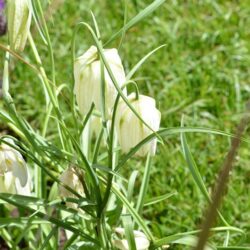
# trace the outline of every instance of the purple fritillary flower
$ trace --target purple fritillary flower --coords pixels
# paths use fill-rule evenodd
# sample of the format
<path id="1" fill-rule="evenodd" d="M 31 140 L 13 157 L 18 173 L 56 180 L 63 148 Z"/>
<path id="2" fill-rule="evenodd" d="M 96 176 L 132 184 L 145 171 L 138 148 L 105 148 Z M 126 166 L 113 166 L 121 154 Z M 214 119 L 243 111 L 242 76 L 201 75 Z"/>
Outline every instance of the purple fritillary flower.
<path id="1" fill-rule="evenodd" d="M 0 36 L 4 35 L 6 32 L 7 27 L 6 26 L 6 19 L 4 13 L 5 6 L 5 2 L 4 0 L 0 0 Z"/>
<path id="2" fill-rule="evenodd" d="M 4 0 L 0 0 L 0 11 L 3 12 L 5 7 L 5 3 Z"/>

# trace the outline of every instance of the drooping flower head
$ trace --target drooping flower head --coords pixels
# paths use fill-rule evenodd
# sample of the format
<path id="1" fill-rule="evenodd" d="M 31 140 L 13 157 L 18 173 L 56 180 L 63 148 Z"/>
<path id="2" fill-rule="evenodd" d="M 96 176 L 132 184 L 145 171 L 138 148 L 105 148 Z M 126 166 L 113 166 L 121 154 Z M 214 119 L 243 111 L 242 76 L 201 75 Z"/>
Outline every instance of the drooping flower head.
<path id="1" fill-rule="evenodd" d="M 11 49 L 15 50 L 16 51 L 23 51 L 23 50 L 25 46 L 28 35 L 30 28 L 32 14 L 29 5 L 29 0 L 8 0 L 8 32 L 10 45 Z"/>
<path id="2" fill-rule="evenodd" d="M 76 96 L 76 100 L 79 107 L 80 112 L 85 115 L 90 109 L 93 102 L 97 110 L 101 112 L 102 108 L 101 89 L 101 63 L 99 57 L 97 48 L 95 46 L 91 46 L 84 54 L 75 60 L 74 67 L 74 75 L 75 81 L 74 92 Z M 125 75 L 123 66 L 117 50 L 115 49 L 104 49 L 104 55 L 108 62 L 112 72 L 117 82 L 120 87 L 126 82 Z M 106 114 L 110 116 L 114 103 L 115 99 L 117 95 L 117 91 L 110 77 L 106 68 L 104 70 L 105 88 Z"/>
<path id="3" fill-rule="evenodd" d="M 84 196 L 84 190 L 82 184 L 78 175 L 73 167 L 69 167 L 63 172 L 62 173 L 59 179 L 60 179 L 61 182 L 69 187 L 78 193 L 79 195 Z M 75 194 L 72 193 L 72 192 L 61 185 L 59 187 L 59 195 L 63 198 L 77 198 Z M 67 206 L 68 206 L 72 208 L 77 208 L 77 204 L 73 203 L 67 202 Z"/>
<path id="4" fill-rule="evenodd" d="M 0 192 L 4 192 L 17 194 L 30 195 L 32 187 L 32 183 L 26 163 L 23 158 L 21 154 L 13 147 L 17 147 L 12 139 L 8 138 L 3 140 L 0 145 Z"/>
<path id="5" fill-rule="evenodd" d="M 133 147 L 148 136 L 154 131 L 158 130 L 160 125 L 161 113 L 156 107 L 155 101 L 153 98 L 143 95 L 139 95 L 139 98 L 137 100 L 135 94 L 131 94 L 128 98 L 129 102 L 134 108 L 143 120 L 150 128 L 147 127 L 134 113 L 127 105 L 122 99 L 118 106 L 117 110 L 116 129 L 118 136 L 118 140 L 121 147 L 122 152 L 127 153 Z M 144 156 L 148 153 L 154 156 L 156 149 L 156 144 L 158 140 L 154 139 L 140 148 L 136 153 L 137 156 Z"/>

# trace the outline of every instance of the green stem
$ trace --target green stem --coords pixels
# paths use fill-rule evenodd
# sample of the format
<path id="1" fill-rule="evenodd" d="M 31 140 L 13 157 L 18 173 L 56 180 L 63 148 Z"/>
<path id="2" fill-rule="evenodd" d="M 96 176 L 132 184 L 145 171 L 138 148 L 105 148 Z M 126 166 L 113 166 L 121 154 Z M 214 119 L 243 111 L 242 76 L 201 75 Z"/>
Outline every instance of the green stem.
<path id="1" fill-rule="evenodd" d="M 151 167 L 151 163 L 152 157 L 151 159 L 150 152 L 147 157 L 146 165 L 144 173 L 141 187 L 137 203 L 136 209 L 139 215 L 142 211 L 142 210 L 144 203 L 145 197 L 148 187 L 150 175 Z"/>
<path id="2" fill-rule="evenodd" d="M 103 230 L 102 221 L 100 217 L 97 222 L 97 236 L 99 241 L 100 239 L 101 249 L 106 249 L 106 243 L 105 238 L 103 232 Z"/>
<path id="3" fill-rule="evenodd" d="M 56 92 L 56 88 L 55 71 L 55 64 L 53 52 L 52 45 L 50 38 L 50 37 L 47 26 L 45 18 L 44 19 L 43 9 L 42 9 L 40 1 L 38 0 L 37 3 L 37 5 L 41 15 L 41 19 L 45 30 L 45 35 L 48 47 L 49 54 L 51 63 L 52 71 L 52 80 L 54 89 L 53 89 L 55 94 Z"/>
<path id="4" fill-rule="evenodd" d="M 60 111 L 56 93 L 55 89 L 52 89 L 45 71 L 42 65 L 42 62 L 37 49 L 34 41 L 31 34 L 29 32 L 28 37 L 28 39 L 30 43 L 33 53 L 38 64 L 39 65 L 39 69 L 42 82 L 43 83 L 45 88 L 44 89 L 48 92 L 45 92 L 45 95 L 48 95 L 53 106 L 55 110 L 58 120 L 60 120 L 64 125 L 64 122 L 62 118 L 62 115 Z M 57 124 L 60 139 L 63 149 L 65 149 L 65 144 L 63 138 L 63 130 L 60 125 L 60 123 Z M 43 134 L 46 133 L 46 128 L 48 124 L 48 122 L 49 116 L 47 116 L 45 120 L 45 122 L 43 130 Z M 47 111 L 50 111 L 50 107 L 49 106 Z"/>
<path id="5" fill-rule="evenodd" d="M 42 78 L 43 82 L 45 85 L 47 92 L 48 96 L 49 96 L 51 101 L 53 105 L 56 110 L 59 109 L 58 106 L 58 102 L 56 97 L 56 93 L 54 92 L 53 94 L 53 90 L 52 90 L 49 82 L 45 71 L 42 65 L 42 62 L 37 49 L 34 41 L 31 34 L 29 32 L 28 37 L 28 39 L 30 43 L 33 53 L 38 64 L 40 73 Z"/>

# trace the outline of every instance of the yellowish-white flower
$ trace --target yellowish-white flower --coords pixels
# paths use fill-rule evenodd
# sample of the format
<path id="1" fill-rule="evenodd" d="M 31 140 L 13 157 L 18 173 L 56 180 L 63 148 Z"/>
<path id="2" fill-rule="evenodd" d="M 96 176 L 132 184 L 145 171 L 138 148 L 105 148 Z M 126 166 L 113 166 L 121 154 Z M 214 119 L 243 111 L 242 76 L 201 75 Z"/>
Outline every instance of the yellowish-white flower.
<path id="1" fill-rule="evenodd" d="M 28 180 L 25 186 L 22 186 L 20 183 L 19 179 L 14 176 L 12 172 L 8 172 L 3 175 L 0 175 L 0 193 L 7 193 L 23 195 L 27 196 L 31 196 L 31 192 L 33 184 L 30 175 L 28 171 Z"/>
<path id="2" fill-rule="evenodd" d="M 18 178 L 22 187 L 24 187 L 28 181 L 28 171 L 26 163 L 23 158 L 21 154 L 15 149 L 13 148 L 15 145 L 16 148 L 17 147 L 14 143 L 12 139 L 7 138 L 5 141 L 13 146 L 13 147 L 10 146 L 9 145 L 4 143 L 5 142 L 1 142 L 0 149 L 0 175 L 3 175 L 9 172 L 11 172 L 14 177 Z"/>
<path id="3" fill-rule="evenodd" d="M 76 96 L 76 100 L 79 107 L 80 112 L 85 115 L 90 109 L 93 102 L 97 110 L 101 112 L 102 103 L 101 92 L 101 63 L 99 57 L 97 48 L 95 46 L 91 46 L 84 54 L 75 60 L 74 67 L 74 75 L 75 81 L 74 92 Z M 117 82 L 120 87 L 126 82 L 125 75 L 123 66 L 117 50 L 113 48 L 113 49 L 104 49 L 104 55 Z M 115 99 L 117 95 L 117 91 L 110 77 L 106 68 L 104 69 L 105 89 L 105 101 L 106 109 L 105 111 L 107 115 L 110 115 L 114 104 Z M 124 93 L 126 92 L 124 89 Z"/>
<path id="4" fill-rule="evenodd" d="M 73 167 L 69 167 L 62 173 L 59 179 L 61 182 L 69 187 L 73 190 L 77 192 L 79 195 L 84 196 L 84 190 L 81 182 L 78 175 Z M 72 193 L 72 192 L 61 185 L 59 187 L 59 195 L 63 198 L 77 198 L 75 194 Z M 78 204 L 67 202 L 67 206 L 71 207 L 76 209 Z"/>
<path id="5" fill-rule="evenodd" d="M 148 250 L 150 243 L 145 234 L 140 231 L 134 230 L 133 232 L 135 240 L 136 249 L 139 250 Z M 124 250 L 129 250 L 129 246 L 128 241 L 124 238 L 125 236 L 125 232 L 124 228 L 116 228 L 115 231 L 116 233 L 119 237 L 119 239 L 113 239 L 113 246 L 119 249 Z"/>
<path id="6" fill-rule="evenodd" d="M 125 153 L 129 152 L 130 149 L 135 146 L 149 135 L 154 131 L 158 130 L 160 125 L 161 113 L 156 107 L 155 101 L 153 98 L 143 95 L 139 95 L 139 99 L 136 99 L 135 94 L 131 94 L 128 98 L 129 102 L 134 108 L 143 120 L 150 128 L 147 127 L 133 112 L 122 99 L 118 106 L 117 110 L 116 129 L 118 136 L 118 140 L 121 147 L 121 150 Z M 155 155 L 157 141 L 158 140 L 154 139 L 149 142 L 140 148 L 135 155 L 140 156 L 145 156 L 148 152 L 151 155 Z"/>
<path id="7" fill-rule="evenodd" d="M 32 15 L 29 6 L 29 0 L 8 0 L 8 28 L 9 40 L 11 49 L 12 49 L 16 51 L 23 51 L 23 50 L 25 46 L 30 28 L 31 21 Z"/>
<path id="8" fill-rule="evenodd" d="M 32 182 L 26 163 L 21 154 L 17 150 L 10 146 L 10 145 L 17 147 L 11 139 L 8 138 L 3 140 L 10 144 L 8 145 L 1 141 L 0 150 L 0 192 L 27 195 L 27 196 L 31 195 L 32 186 Z"/>

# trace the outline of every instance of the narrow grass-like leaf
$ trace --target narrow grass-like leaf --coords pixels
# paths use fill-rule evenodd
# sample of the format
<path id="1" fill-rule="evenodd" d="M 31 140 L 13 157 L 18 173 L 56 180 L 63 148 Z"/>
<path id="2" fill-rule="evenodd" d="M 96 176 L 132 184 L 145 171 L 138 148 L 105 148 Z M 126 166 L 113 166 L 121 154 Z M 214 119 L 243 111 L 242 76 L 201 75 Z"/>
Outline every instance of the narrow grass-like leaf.
<path id="1" fill-rule="evenodd" d="M 33 18 L 35 22 L 37 28 L 43 41 L 45 44 L 46 46 L 47 44 L 47 42 L 45 37 L 45 33 L 42 26 L 40 25 L 39 18 L 40 20 L 37 9 L 35 2 L 36 1 L 30 1 L 31 3 L 30 7 L 31 9 Z"/>
<path id="2" fill-rule="evenodd" d="M 181 142 L 183 153 L 189 169 L 196 184 L 199 188 L 199 189 L 209 203 L 211 202 L 211 199 L 205 185 L 201 175 L 190 151 L 186 139 L 185 134 L 181 133 Z M 226 226 L 230 226 L 220 213 L 218 210 L 218 213 L 221 219 Z"/>
<path id="3" fill-rule="evenodd" d="M 126 23 L 124 27 L 123 27 L 117 32 L 113 35 L 111 37 L 105 44 L 104 46 L 106 46 L 115 39 L 119 36 L 121 35 L 132 27 L 134 26 L 141 21 L 146 17 L 149 15 L 165 2 L 165 0 L 155 0 L 155 1 L 137 14 L 136 16 Z"/>
<path id="4" fill-rule="evenodd" d="M 119 190 L 116 186 L 117 185 L 113 185 L 112 187 L 112 191 L 117 197 L 124 205 L 127 209 L 135 221 L 145 234 L 147 237 L 149 239 L 153 241 L 154 239 L 153 235 L 152 234 L 141 216 L 140 216 L 131 204 L 127 199 Z"/>
<path id="5" fill-rule="evenodd" d="M 196 236 L 190 235 L 189 236 L 185 236 L 179 239 L 172 242 L 173 244 L 177 244 L 184 245 L 192 247 L 196 246 L 198 239 Z M 204 246 L 204 250 L 217 250 L 217 248 L 213 246 L 208 243 L 207 243 L 205 247 Z"/>
<path id="6" fill-rule="evenodd" d="M 172 193 L 159 196 L 155 197 L 150 199 L 145 202 L 144 206 L 150 206 L 157 203 L 161 202 L 171 197 L 172 197 L 172 196 L 177 194 L 177 192 L 172 192 Z"/>
<path id="7" fill-rule="evenodd" d="M 69 248 L 74 242 L 78 237 L 78 235 L 77 234 L 73 234 L 68 240 L 67 242 L 66 240 L 65 246 L 64 244 L 63 250 L 69 249 Z"/>
<path id="8" fill-rule="evenodd" d="M 0 228 L 3 228 L 7 226 L 10 227 L 19 227 L 23 228 L 24 225 L 27 224 L 30 219 L 31 218 L 21 217 L 14 218 L 10 217 L 11 218 L 4 217 L 0 217 Z M 32 221 L 30 222 L 32 225 L 41 224 L 50 224 L 50 222 L 42 220 L 38 218 L 32 218 Z"/>
<path id="9" fill-rule="evenodd" d="M 0 195 L 0 199 L 2 199 L 11 204 L 19 208 L 21 208 L 29 212 L 37 214 L 36 215 L 36 216 L 42 219 L 50 222 L 58 227 L 62 227 L 63 228 L 79 235 L 88 241 L 92 242 L 98 245 L 99 245 L 99 242 L 97 240 L 86 234 L 82 231 L 72 226 L 67 222 L 64 222 L 60 220 L 50 216 L 40 211 L 37 211 L 37 209 L 32 208 L 28 206 L 18 202 L 12 199 L 12 195 L 11 194 L 7 194 L 1 193 Z"/>
<path id="10" fill-rule="evenodd" d="M 97 165 L 99 164 L 94 164 L 93 167 L 94 169 L 98 169 L 102 171 L 113 175 L 114 176 L 119 177 L 122 181 L 127 182 L 127 179 L 123 177 L 123 176 L 116 172 L 112 171 L 109 167 L 105 166 Z"/>
<path id="11" fill-rule="evenodd" d="M 125 237 L 128 242 L 129 248 L 131 250 L 136 250 L 135 238 L 134 236 L 133 229 L 133 225 L 134 225 L 132 221 L 131 216 L 130 214 L 126 214 L 122 216 L 123 225 L 125 230 Z"/>
<path id="12" fill-rule="evenodd" d="M 199 230 L 195 230 L 193 231 L 186 232 L 182 233 L 179 233 L 165 237 L 161 239 L 155 241 L 150 248 L 151 249 L 157 249 L 157 248 L 167 244 L 169 244 L 175 241 L 184 237 L 184 236 L 195 235 L 201 231 Z M 243 231 L 240 229 L 235 227 L 227 226 L 225 227 L 219 227 L 211 228 L 210 231 L 213 232 L 218 232 L 231 231 L 237 233 L 241 233 L 239 234 L 245 235 Z"/>
<path id="13" fill-rule="evenodd" d="M 126 80 L 130 80 L 132 77 L 136 72 L 148 58 L 160 49 L 166 46 L 167 45 L 162 45 L 158 47 L 150 52 L 141 59 L 129 72 L 126 76 Z"/>
<path id="14" fill-rule="evenodd" d="M 203 133 L 212 134 L 230 137 L 234 137 L 235 135 L 218 130 L 208 128 L 194 127 L 175 127 L 171 128 L 163 128 L 158 131 L 156 133 L 162 137 L 165 137 L 177 134 L 184 133 Z M 157 137 L 156 136 L 154 132 L 147 137 L 130 150 L 127 154 L 123 156 L 119 163 L 117 165 L 114 171 L 118 171 L 134 154 L 144 145 L 152 140 Z M 247 143 L 250 143 L 250 140 L 243 138 L 241 140 Z"/>
<path id="15" fill-rule="evenodd" d="M 127 198 L 130 203 L 132 200 L 134 189 L 136 179 L 139 172 L 136 170 L 134 170 L 131 175 L 129 179 L 127 193 Z"/>
<path id="16" fill-rule="evenodd" d="M 128 0 L 124 0 L 124 16 L 123 27 L 125 27 L 127 22 L 128 14 Z M 118 52 L 119 51 L 122 45 L 126 34 L 126 30 L 124 28 L 123 30 L 119 44 L 118 48 Z"/>
<path id="17" fill-rule="evenodd" d="M 230 246 L 226 247 L 217 247 L 217 250 L 250 250 L 250 247 L 244 246 L 246 247 L 242 246 Z"/>
<path id="18" fill-rule="evenodd" d="M 48 249 L 49 249 L 48 246 L 50 244 L 50 240 L 53 236 L 54 234 L 58 233 L 58 228 L 59 227 L 55 226 L 53 228 L 47 236 L 44 241 L 42 245 L 39 250 Z"/>
<path id="19" fill-rule="evenodd" d="M 1 44 L 0 45 L 0 49 L 4 51 L 8 52 L 14 57 L 28 66 L 29 66 L 29 68 L 33 70 L 35 73 L 40 74 L 40 71 L 32 64 L 31 64 L 23 58 L 18 54 L 12 50 L 5 46 Z"/>
<path id="20" fill-rule="evenodd" d="M 143 206 L 144 206 L 144 201 L 148 187 L 150 175 L 151 167 L 151 163 L 152 159 L 149 152 L 147 159 L 145 168 L 142 183 L 140 189 L 139 195 L 137 201 L 136 209 L 139 214 L 141 214 Z"/>

